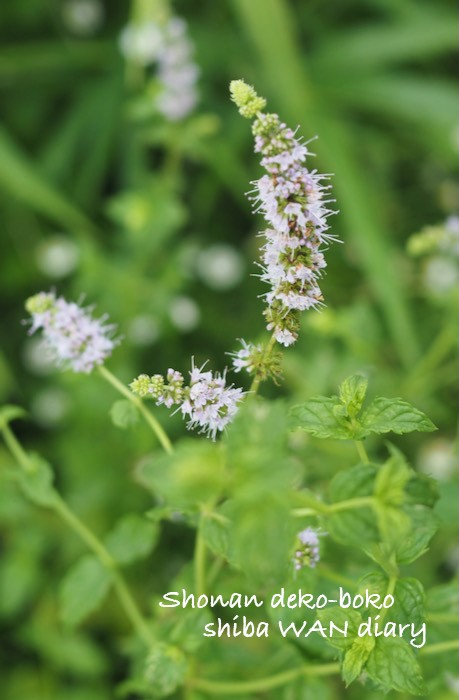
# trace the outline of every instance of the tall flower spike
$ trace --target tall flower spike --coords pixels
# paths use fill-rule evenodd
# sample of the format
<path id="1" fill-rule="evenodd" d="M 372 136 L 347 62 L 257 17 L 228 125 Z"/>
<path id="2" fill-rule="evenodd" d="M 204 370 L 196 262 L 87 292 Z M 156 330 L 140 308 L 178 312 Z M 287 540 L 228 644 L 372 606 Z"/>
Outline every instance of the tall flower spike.
<path id="1" fill-rule="evenodd" d="M 261 212 L 269 226 L 262 235 L 265 241 L 262 247 L 261 265 L 262 273 L 259 277 L 272 288 L 265 296 L 268 307 L 264 312 L 268 329 L 273 331 L 275 339 L 284 346 L 292 345 L 298 337 L 299 321 L 299 312 L 322 305 L 323 297 L 317 281 L 326 265 L 323 253 L 324 246 L 337 239 L 328 233 L 327 217 L 334 212 L 326 206 L 333 200 L 325 198 L 330 187 L 322 182 L 330 177 L 307 169 L 304 164 L 309 152 L 306 145 L 296 138 L 295 132 L 282 123 L 277 114 L 265 114 L 261 112 L 267 102 L 256 94 L 255 90 L 241 81 L 232 81 L 230 88 L 232 97 L 243 116 L 251 118 L 256 116 L 252 129 L 255 139 L 255 151 L 262 155 L 261 164 L 267 173 L 253 183 L 254 189 L 249 198 L 254 202 L 256 212 Z"/>
<path id="2" fill-rule="evenodd" d="M 77 304 L 56 296 L 53 292 L 48 293 L 42 292 L 26 300 L 26 309 L 31 315 L 31 334 L 41 329 L 45 345 L 56 365 L 70 368 L 75 372 L 89 373 L 98 365 L 102 364 L 120 340 L 113 339 L 114 325 L 106 324 L 106 316 L 96 320 L 91 316 L 90 309 L 83 309 Z"/>

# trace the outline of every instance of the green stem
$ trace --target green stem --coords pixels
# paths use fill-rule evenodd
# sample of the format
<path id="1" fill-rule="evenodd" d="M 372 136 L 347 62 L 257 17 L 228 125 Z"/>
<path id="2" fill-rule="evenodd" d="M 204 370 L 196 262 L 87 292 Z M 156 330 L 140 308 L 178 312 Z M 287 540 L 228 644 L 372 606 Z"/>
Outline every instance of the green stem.
<path id="1" fill-rule="evenodd" d="M 364 464 L 368 464 L 369 462 L 369 458 L 364 445 L 362 441 L 360 440 L 354 440 L 354 443 L 356 447 L 358 453 L 361 460 Z"/>
<path id="2" fill-rule="evenodd" d="M 323 676 L 339 674 L 340 670 L 339 662 L 327 664 L 304 666 L 284 672 L 263 678 L 250 681 L 215 681 L 204 679 L 194 678 L 189 680 L 188 685 L 206 693 L 212 694 L 216 697 L 223 695 L 232 695 L 245 694 L 251 692 L 263 692 L 286 684 L 304 676 Z"/>
<path id="3" fill-rule="evenodd" d="M 292 510 L 291 514 L 295 517 L 297 517 L 318 516 L 321 512 L 317 509 L 309 508 L 299 508 Z"/>
<path id="4" fill-rule="evenodd" d="M 392 575 L 389 579 L 388 583 L 385 597 L 389 596 L 393 596 L 395 589 L 397 583 L 398 577 L 397 575 Z M 381 624 L 389 612 L 389 608 L 385 608 L 381 611 L 379 624 Z"/>
<path id="5" fill-rule="evenodd" d="M 206 583 L 206 578 L 205 574 L 206 566 L 206 545 L 201 533 L 201 523 L 197 527 L 196 535 L 194 555 L 195 590 L 196 596 L 198 596 L 205 593 Z M 201 516 L 201 518 L 205 516 Z"/>
<path id="6" fill-rule="evenodd" d="M 459 649 L 459 640 L 451 640 L 447 641 L 441 642 L 435 644 L 429 645 L 420 649 L 420 653 L 424 655 L 431 655 L 450 651 L 454 651 Z"/>
<path id="7" fill-rule="evenodd" d="M 364 497 L 360 497 L 354 498 L 331 504 L 327 505 L 327 512 L 331 513 L 343 510 L 346 510 L 356 508 L 372 506 L 374 505 L 374 498 L 371 496 Z"/>
<path id="8" fill-rule="evenodd" d="M 249 395 L 254 397 L 257 393 L 262 380 L 262 376 L 258 373 L 254 378 L 251 386 L 249 391 Z M 274 334 L 273 334 L 270 339 L 269 343 L 266 347 L 263 358 L 263 360 L 267 360 L 270 356 L 275 345 L 276 340 Z"/>
<path id="9" fill-rule="evenodd" d="M 366 496 L 364 497 L 358 497 L 341 501 L 336 503 L 328 504 L 322 503 L 315 508 L 313 507 L 292 509 L 291 514 L 295 517 L 318 516 L 351 509 L 365 507 L 373 507 L 375 500 L 373 496 Z"/>
<path id="10" fill-rule="evenodd" d="M 137 633 L 147 646 L 153 646 L 155 640 L 147 624 L 135 602 L 121 573 L 118 569 L 117 563 L 103 544 L 91 530 L 76 516 L 56 490 L 54 490 L 54 498 L 50 507 L 80 538 L 97 557 L 103 566 L 110 571 L 116 592 L 123 608 Z M 15 436 L 8 426 L 3 426 L 1 430 L 8 447 L 20 466 L 27 472 L 33 471 L 33 464 Z"/>
<path id="11" fill-rule="evenodd" d="M 22 468 L 27 472 L 33 471 L 33 467 L 26 453 L 14 435 L 9 426 L 5 424 L 1 428 L 5 443 L 15 459 Z"/>
<path id="12" fill-rule="evenodd" d="M 173 447 L 167 435 L 162 427 L 153 415 L 148 410 L 143 403 L 142 400 L 137 397 L 104 366 L 98 367 L 99 374 L 119 392 L 131 402 L 141 413 L 147 423 L 152 429 L 165 451 L 169 454 L 173 454 Z"/>

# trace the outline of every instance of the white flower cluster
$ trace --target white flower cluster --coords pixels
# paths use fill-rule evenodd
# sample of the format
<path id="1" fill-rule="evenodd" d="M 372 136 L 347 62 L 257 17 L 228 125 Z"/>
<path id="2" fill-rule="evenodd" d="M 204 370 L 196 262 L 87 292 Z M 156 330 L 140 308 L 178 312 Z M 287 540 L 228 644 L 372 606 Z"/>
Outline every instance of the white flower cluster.
<path id="1" fill-rule="evenodd" d="M 192 112 L 197 103 L 197 96 L 196 83 L 199 76 L 199 69 L 192 59 L 193 53 L 193 47 L 187 35 L 187 29 L 185 21 L 175 16 L 165 26 L 163 31 L 164 43 L 158 57 L 158 75 L 162 88 L 157 100 L 157 106 L 160 112 L 170 121 L 177 121 L 182 119 Z"/>
<path id="2" fill-rule="evenodd" d="M 321 183 L 327 177 L 308 170 L 303 163 L 309 153 L 306 146 L 297 140 L 293 131 L 280 121 L 276 114 L 260 114 L 254 122 L 255 150 L 263 155 L 261 163 L 268 173 L 255 182 L 254 202 L 271 227 L 264 232 L 266 241 L 262 249 L 262 279 L 272 287 L 266 296 L 268 307 L 265 313 L 268 321 L 268 329 L 273 330 L 277 341 L 287 347 L 297 340 L 297 312 L 316 307 L 321 304 L 323 299 L 318 280 L 326 264 L 321 247 L 334 238 L 327 233 L 327 218 L 332 212 L 326 206 L 331 200 L 323 199 L 330 186 Z"/>
<path id="3" fill-rule="evenodd" d="M 298 544 L 294 556 L 292 560 L 295 568 L 297 571 L 306 566 L 313 568 L 316 566 L 320 559 L 319 546 L 319 532 L 311 527 L 309 527 L 297 534 Z"/>
<path id="4" fill-rule="evenodd" d="M 318 283 L 322 269 L 326 267 L 322 246 L 336 239 L 328 233 L 327 217 L 333 212 L 327 206 L 332 200 L 325 198 L 330 186 L 322 183 L 329 177 L 308 170 L 304 164 L 309 153 L 307 147 L 297 139 L 294 132 L 281 122 L 277 114 L 264 114 L 259 109 L 264 107 L 264 100 L 258 97 L 253 89 L 241 81 L 234 81 L 231 85 L 232 96 L 243 116 L 250 117 L 256 116 L 252 129 L 255 137 L 255 151 L 263 156 L 261 162 L 267 173 L 252 184 L 256 185 L 251 197 L 255 204 L 255 211 L 262 213 L 270 227 L 264 232 L 265 242 L 262 248 L 262 278 L 272 289 L 265 295 L 268 306 L 264 313 L 268 322 L 268 330 L 272 330 L 277 341 L 286 347 L 293 344 L 298 336 L 298 312 L 319 306 L 323 299 Z"/>
<path id="5" fill-rule="evenodd" d="M 193 61 L 193 46 L 187 35 L 187 26 L 185 21 L 178 17 L 172 17 L 164 24 L 149 22 L 142 24 L 131 24 L 125 27 L 120 37 L 120 47 L 122 52 L 128 59 L 146 67 L 157 63 L 157 75 L 160 85 L 159 91 L 155 99 L 155 103 L 158 110 L 165 118 L 171 121 L 177 121 L 186 117 L 195 107 L 197 103 L 197 95 L 196 84 L 199 74 L 199 69 Z"/>
<path id="6" fill-rule="evenodd" d="M 53 292 L 48 293 L 42 292 L 26 300 L 26 309 L 32 316 L 31 334 L 41 328 L 46 347 L 50 353 L 53 361 L 59 366 L 64 366 L 70 368 L 75 372 L 90 373 L 96 365 L 101 365 L 110 354 L 118 342 L 113 336 L 115 325 L 106 324 L 107 317 L 96 319 L 91 316 L 91 309 L 83 309 L 77 304 L 56 296 Z"/>
<path id="7" fill-rule="evenodd" d="M 230 354 L 233 358 L 232 362 L 234 371 L 239 372 L 244 369 L 251 375 L 256 367 L 256 359 L 262 355 L 263 351 L 263 347 L 260 345 L 255 345 L 251 343 L 247 343 L 245 340 L 241 339 L 242 349 Z"/>
<path id="8" fill-rule="evenodd" d="M 154 375 L 150 377 L 144 374 L 135 379 L 130 385 L 133 392 L 141 397 L 149 397 L 155 400 L 157 405 L 163 404 L 169 407 L 177 405 L 184 418 L 188 418 L 187 429 L 200 428 L 200 433 L 205 433 L 214 440 L 218 431 L 222 431 L 235 415 L 238 409 L 237 405 L 244 395 L 242 389 L 226 385 L 226 377 L 217 373 L 213 374 L 209 371 L 204 372 L 202 367 L 197 369 L 193 363 L 188 386 L 184 386 L 184 378 L 182 374 L 170 368 L 167 373 L 167 383 L 161 375 Z"/>

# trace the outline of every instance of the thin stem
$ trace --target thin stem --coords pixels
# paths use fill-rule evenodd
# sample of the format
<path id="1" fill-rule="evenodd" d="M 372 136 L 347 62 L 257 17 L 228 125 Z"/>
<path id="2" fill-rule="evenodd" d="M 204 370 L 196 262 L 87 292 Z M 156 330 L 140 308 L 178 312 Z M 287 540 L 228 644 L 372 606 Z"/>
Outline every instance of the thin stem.
<path id="1" fill-rule="evenodd" d="M 171 441 L 158 421 L 148 410 L 142 401 L 137 397 L 104 366 L 100 366 L 98 369 L 100 375 L 135 406 L 141 413 L 147 423 L 152 429 L 165 451 L 169 454 L 173 454 L 173 447 Z"/>
<path id="2" fill-rule="evenodd" d="M 250 692 L 260 692 L 269 690 L 286 684 L 303 676 L 323 676 L 339 674 L 340 670 L 339 662 L 327 664 L 304 666 L 260 679 L 249 681 L 214 681 L 205 679 L 193 678 L 189 680 L 188 685 L 204 692 L 212 694 L 216 697 L 220 695 L 233 695 L 244 694 Z"/>
<path id="3" fill-rule="evenodd" d="M 452 640 L 441 642 L 426 646 L 420 649 L 420 653 L 424 655 L 431 655 L 450 651 L 454 651 L 459 649 L 459 640 L 455 639 L 457 640 Z"/>
<path id="4" fill-rule="evenodd" d="M 254 378 L 251 386 L 249 392 L 249 396 L 254 396 L 257 394 L 262 378 L 260 374 L 257 374 Z M 262 360 L 267 360 L 270 356 L 275 344 L 276 340 L 274 334 L 273 334 L 270 339 L 269 343 L 266 347 L 264 355 Z"/>
<path id="5" fill-rule="evenodd" d="M 195 591 L 197 596 L 205 593 L 206 581 L 205 571 L 206 569 L 206 545 L 201 533 L 201 529 L 199 524 L 196 533 L 195 547 L 194 554 Z"/>
<path id="6" fill-rule="evenodd" d="M 20 466 L 27 472 L 31 472 L 33 468 L 31 461 L 19 442 L 11 430 L 8 425 L 4 424 L 1 428 L 6 445 Z"/>
<path id="7" fill-rule="evenodd" d="M 97 557 L 103 566 L 110 571 L 120 602 L 131 622 L 133 627 L 147 646 L 153 645 L 155 640 L 150 631 L 148 626 L 135 602 L 121 573 L 118 569 L 116 562 L 104 545 L 97 537 L 78 517 L 69 507 L 58 492 L 54 488 L 54 497 L 49 506 L 80 538 Z M 26 472 L 33 471 L 33 464 L 15 436 L 8 426 L 3 426 L 1 429 L 8 447 L 20 466 Z"/>
<path id="8" fill-rule="evenodd" d="M 372 506 L 374 505 L 374 499 L 371 495 L 366 497 L 360 497 L 354 498 L 331 504 L 327 505 L 327 510 L 329 513 L 356 508 Z"/>
<path id="9" fill-rule="evenodd" d="M 363 463 L 368 464 L 369 462 L 369 458 L 364 445 L 362 441 L 360 440 L 353 440 L 360 458 Z"/>
<path id="10" fill-rule="evenodd" d="M 356 508 L 367 507 L 372 507 L 376 501 L 373 496 L 366 496 L 364 497 L 358 497 L 341 501 L 336 503 L 328 504 L 322 503 L 315 508 L 298 508 L 291 511 L 292 516 L 295 517 L 318 516 L 344 510 L 348 510 Z"/>
<path id="11" fill-rule="evenodd" d="M 385 597 L 389 596 L 393 596 L 396 587 L 398 576 L 396 575 L 391 575 L 389 579 Z M 384 608 L 381 612 L 380 616 L 380 620 L 379 624 L 381 624 L 389 612 L 389 608 Z"/>
<path id="12" fill-rule="evenodd" d="M 310 508 L 299 508 L 292 510 L 291 513 L 294 517 L 299 517 L 316 516 L 320 515 L 320 511 L 316 509 Z"/>

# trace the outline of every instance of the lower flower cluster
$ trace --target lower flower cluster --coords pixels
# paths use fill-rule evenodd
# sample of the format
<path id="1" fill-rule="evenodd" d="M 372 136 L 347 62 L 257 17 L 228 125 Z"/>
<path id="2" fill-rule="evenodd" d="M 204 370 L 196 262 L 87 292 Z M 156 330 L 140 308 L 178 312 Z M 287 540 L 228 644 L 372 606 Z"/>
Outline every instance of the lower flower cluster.
<path id="1" fill-rule="evenodd" d="M 206 434 L 214 440 L 218 432 L 222 431 L 233 418 L 238 409 L 238 402 L 242 400 L 244 396 L 242 389 L 226 385 L 226 374 L 214 373 L 195 367 L 193 362 L 189 384 L 185 386 L 185 381 L 182 373 L 169 368 L 165 379 L 162 375 L 149 376 L 143 373 L 130 384 L 131 390 L 141 398 L 151 398 L 159 405 L 163 404 L 169 408 L 176 405 L 184 418 L 188 418 L 187 429 L 200 428 L 200 432 Z"/>

